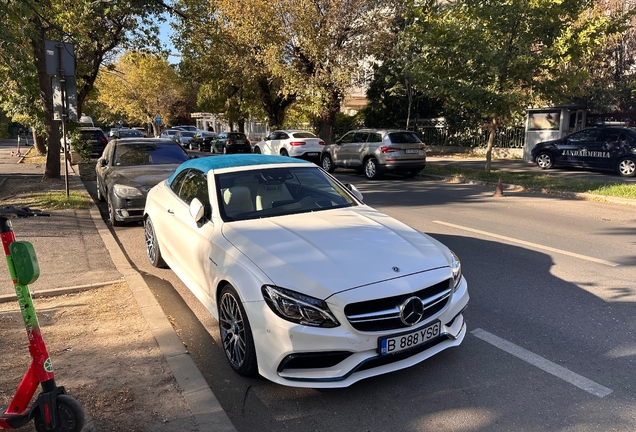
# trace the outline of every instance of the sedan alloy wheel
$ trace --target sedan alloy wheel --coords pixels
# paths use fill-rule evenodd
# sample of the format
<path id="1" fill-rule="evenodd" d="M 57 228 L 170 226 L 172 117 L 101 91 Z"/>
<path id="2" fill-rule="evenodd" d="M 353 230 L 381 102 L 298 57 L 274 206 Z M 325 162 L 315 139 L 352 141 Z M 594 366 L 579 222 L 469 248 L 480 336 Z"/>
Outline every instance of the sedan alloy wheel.
<path id="1" fill-rule="evenodd" d="M 146 246 L 146 252 L 149 260 L 151 264 L 155 267 L 162 268 L 168 267 L 162 257 L 154 228 L 149 216 L 144 222 L 144 226 Z"/>
<path id="2" fill-rule="evenodd" d="M 251 329 L 244 309 L 241 303 L 238 295 L 232 286 L 226 285 L 222 290 L 219 303 L 219 324 L 222 343 L 226 356 L 231 366 L 237 373 L 247 376 L 254 375 L 257 370 L 256 356 L 253 342 Z"/>

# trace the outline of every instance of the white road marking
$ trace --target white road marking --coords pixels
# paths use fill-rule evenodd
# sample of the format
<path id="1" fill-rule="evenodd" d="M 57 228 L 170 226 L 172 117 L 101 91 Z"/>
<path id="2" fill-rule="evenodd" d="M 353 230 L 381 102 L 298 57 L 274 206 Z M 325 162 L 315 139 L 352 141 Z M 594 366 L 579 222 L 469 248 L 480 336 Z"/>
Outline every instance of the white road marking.
<path id="1" fill-rule="evenodd" d="M 474 336 L 526 362 L 579 388 L 600 398 L 602 398 L 612 393 L 611 389 L 607 388 L 571 371 L 527 350 L 481 329 L 477 328 L 471 332 Z"/>
<path id="2" fill-rule="evenodd" d="M 619 266 L 620 264 L 600 259 L 563 250 L 547 246 L 525 241 L 484 231 L 462 226 L 449 223 L 442 221 L 435 220 L 434 223 L 440 224 L 454 228 L 500 239 L 508 242 L 520 244 L 535 249 L 540 249 L 573 257 L 601 264 L 613 267 Z"/>

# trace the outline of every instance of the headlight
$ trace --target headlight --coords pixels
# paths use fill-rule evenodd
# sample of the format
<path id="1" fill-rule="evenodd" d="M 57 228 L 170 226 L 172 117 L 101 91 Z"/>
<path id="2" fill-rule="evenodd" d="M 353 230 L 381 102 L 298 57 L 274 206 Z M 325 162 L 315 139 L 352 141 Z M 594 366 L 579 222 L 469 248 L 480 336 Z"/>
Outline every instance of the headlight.
<path id="1" fill-rule="evenodd" d="M 330 328 L 335 327 L 340 325 L 329 309 L 325 301 L 301 294 L 297 292 L 282 288 L 269 285 L 262 286 L 262 293 L 266 302 L 275 314 L 284 319 L 296 323 L 305 325 Z"/>
<path id="2" fill-rule="evenodd" d="M 461 281 L 462 274 L 461 269 L 461 264 L 459 259 L 457 255 L 452 251 L 450 251 L 451 255 L 451 267 L 453 283 L 453 291 L 455 291 L 459 285 Z"/>
<path id="3" fill-rule="evenodd" d="M 143 196 L 142 192 L 138 189 L 134 187 L 124 185 L 116 184 L 113 188 L 115 194 L 121 197 L 128 197 Z"/>

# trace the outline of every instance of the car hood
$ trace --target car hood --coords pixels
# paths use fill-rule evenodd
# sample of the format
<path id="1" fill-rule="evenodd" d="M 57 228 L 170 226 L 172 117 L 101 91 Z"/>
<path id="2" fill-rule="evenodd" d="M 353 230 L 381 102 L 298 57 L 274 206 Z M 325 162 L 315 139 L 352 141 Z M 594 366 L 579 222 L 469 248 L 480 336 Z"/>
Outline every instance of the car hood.
<path id="1" fill-rule="evenodd" d="M 261 269 L 274 284 L 323 299 L 341 291 L 428 270 L 449 266 L 449 262 L 436 241 L 390 217 L 367 206 L 358 206 L 349 208 L 226 223 L 222 228 L 223 236 Z"/>
<path id="2" fill-rule="evenodd" d="M 110 179 L 110 184 L 121 184 L 135 187 L 147 193 L 148 190 L 157 184 L 171 176 L 180 164 L 162 164 L 160 165 L 126 166 L 125 167 L 119 166 L 111 168 L 113 173 Z"/>

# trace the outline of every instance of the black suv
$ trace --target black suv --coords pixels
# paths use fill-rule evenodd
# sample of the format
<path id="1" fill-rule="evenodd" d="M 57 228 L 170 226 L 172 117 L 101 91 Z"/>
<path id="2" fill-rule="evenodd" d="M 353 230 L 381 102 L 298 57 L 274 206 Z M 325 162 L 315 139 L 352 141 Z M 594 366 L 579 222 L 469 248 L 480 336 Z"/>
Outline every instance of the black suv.
<path id="1" fill-rule="evenodd" d="M 531 152 L 532 160 L 540 169 L 549 169 L 556 165 L 567 166 L 577 166 L 601 170 L 615 171 L 620 175 L 626 177 L 634 177 L 636 173 L 636 131 L 626 127 L 598 127 L 582 129 L 558 140 L 549 141 L 536 144 Z"/>
<path id="2" fill-rule="evenodd" d="M 212 153 L 222 153 L 226 154 L 235 153 L 251 153 L 251 145 L 249 140 L 244 133 L 236 132 L 221 132 L 212 143 L 211 149 Z"/>

